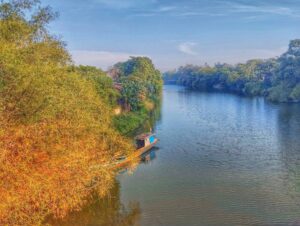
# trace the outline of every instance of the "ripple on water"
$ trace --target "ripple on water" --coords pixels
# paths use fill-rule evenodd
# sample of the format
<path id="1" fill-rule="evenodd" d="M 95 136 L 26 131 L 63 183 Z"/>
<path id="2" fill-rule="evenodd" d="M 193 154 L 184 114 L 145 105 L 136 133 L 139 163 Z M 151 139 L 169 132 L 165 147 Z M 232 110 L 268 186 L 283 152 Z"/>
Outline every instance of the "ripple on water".
<path id="1" fill-rule="evenodd" d="M 256 225 L 273 226 L 300 225 L 300 105 L 274 105 L 266 102 L 261 98 L 253 99 L 224 94 L 191 92 L 175 86 L 165 86 L 161 119 L 155 128 L 160 141 L 153 161 L 147 164 L 141 164 L 133 174 L 124 173 L 118 177 L 120 184 L 120 194 L 115 196 L 125 206 L 111 202 L 110 205 L 93 212 L 93 216 L 88 225 L 106 225 L 119 226 L 120 221 L 114 220 L 116 216 L 120 217 L 119 212 L 123 213 L 121 220 L 129 218 L 123 211 L 132 203 L 138 203 L 140 214 L 135 219 L 136 225 L 147 226 L 197 226 L 201 225 L 208 226 Z M 75 220 L 66 225 L 70 226 L 79 219 L 87 217 L 84 211 L 77 214 Z M 104 215 L 108 221 L 102 220 Z M 109 215 L 112 211 L 116 215 Z M 127 213 L 132 214 L 127 208 Z"/>

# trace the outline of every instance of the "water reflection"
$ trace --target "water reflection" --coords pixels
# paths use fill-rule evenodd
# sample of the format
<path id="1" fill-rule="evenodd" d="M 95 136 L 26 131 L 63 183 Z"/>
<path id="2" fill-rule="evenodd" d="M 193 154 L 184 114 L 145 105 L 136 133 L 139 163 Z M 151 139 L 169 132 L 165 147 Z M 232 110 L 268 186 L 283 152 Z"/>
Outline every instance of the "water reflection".
<path id="1" fill-rule="evenodd" d="M 156 159 L 156 151 L 160 150 L 158 149 L 160 148 L 155 147 L 153 148 L 149 151 L 142 155 L 141 160 L 141 162 L 145 164 L 149 164 L 152 161 Z"/>
<path id="2" fill-rule="evenodd" d="M 66 218 L 62 221 L 54 221 L 50 222 L 50 225 L 57 226 L 139 226 L 141 211 L 138 202 L 131 203 L 126 207 L 121 203 L 120 198 L 120 187 L 119 182 L 115 181 L 114 185 L 110 192 L 109 196 L 103 199 L 95 197 L 92 204 L 88 206 L 79 212 L 71 214 Z"/>
<path id="3" fill-rule="evenodd" d="M 277 105 L 271 104 L 261 99 L 242 98 L 237 96 L 221 94 L 191 92 L 175 86 L 164 87 L 164 101 L 162 109 L 162 116 L 156 127 L 157 137 L 161 140 L 158 144 L 159 151 L 155 148 L 142 157 L 142 162 L 133 173 L 128 171 L 118 176 L 121 186 L 116 185 L 113 201 L 104 201 L 98 200 L 96 204 L 71 217 L 63 224 L 54 224 L 59 226 L 96 225 L 139 225 L 146 226 L 160 225 L 169 226 L 196 225 L 214 226 L 251 225 L 300 225 L 300 105 Z"/>
<path id="4" fill-rule="evenodd" d="M 104 198 L 100 198 L 96 196 L 93 199 L 93 203 L 90 204 L 85 208 L 79 212 L 73 213 L 63 220 L 51 221 L 49 225 L 58 226 L 140 226 L 140 220 L 141 210 L 138 202 L 130 202 L 126 208 L 120 201 L 120 186 L 119 182 L 115 181 L 113 187 L 110 192 L 108 196 Z M 159 149 L 155 147 L 150 150 L 142 155 L 140 162 L 142 164 L 148 164 L 156 159 L 156 153 Z M 131 166 L 127 169 L 125 168 L 118 173 L 122 174 L 132 172 Z"/>
<path id="5" fill-rule="evenodd" d="M 142 209 L 141 226 L 163 225 L 168 226 L 197 225 L 213 226 L 220 225 L 297 225 L 300 219 L 300 197 L 299 184 L 300 146 L 299 135 L 300 113 L 297 107 L 270 104 L 261 98 L 243 98 L 228 94 L 200 93 L 187 91 L 175 86 L 165 86 L 161 120 L 157 125 L 156 131 L 160 141 L 158 145 L 160 151 L 156 153 L 156 159 L 149 164 L 140 165 L 133 175 L 122 174 L 119 179 L 122 185 L 122 203 L 128 203 L 134 200 L 139 202 Z"/>
<path id="6" fill-rule="evenodd" d="M 277 124 L 278 128 L 278 140 L 279 140 L 282 147 L 289 147 L 288 149 L 299 151 L 300 151 L 300 141 L 296 135 L 295 137 L 295 133 L 300 135 L 300 108 L 299 104 L 282 104 L 278 110 Z"/>
<path id="7" fill-rule="evenodd" d="M 152 148 L 141 156 L 141 157 L 135 160 L 135 161 L 128 165 L 123 167 L 118 173 L 120 175 L 128 173 L 130 174 L 134 173 L 137 168 L 140 165 L 145 165 L 149 164 L 155 160 L 156 158 L 156 153 L 159 149 L 158 147 L 154 147 Z"/>
<path id="8" fill-rule="evenodd" d="M 300 135 L 300 106 L 297 104 L 283 104 L 278 110 L 277 127 L 277 135 L 280 146 L 282 161 L 284 165 L 285 172 L 284 177 L 287 185 L 289 189 L 289 193 L 292 199 L 297 200 L 300 200 L 300 141 L 299 136 L 295 136 L 295 134 Z M 300 202 L 298 201 L 297 204 L 300 209 Z"/>

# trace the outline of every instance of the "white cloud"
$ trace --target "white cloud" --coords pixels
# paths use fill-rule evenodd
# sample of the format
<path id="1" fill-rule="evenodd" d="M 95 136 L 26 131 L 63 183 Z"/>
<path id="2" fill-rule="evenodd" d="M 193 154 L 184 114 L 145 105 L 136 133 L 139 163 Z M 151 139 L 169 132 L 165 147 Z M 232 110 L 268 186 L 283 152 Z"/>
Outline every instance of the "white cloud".
<path id="1" fill-rule="evenodd" d="M 135 1 L 136 0 L 122 0 L 124 1 L 120 0 L 94 0 L 94 2 L 99 3 L 112 8 L 120 8 L 120 9 L 124 8 L 128 8 L 134 5 Z"/>
<path id="2" fill-rule="evenodd" d="M 197 43 L 191 42 L 186 42 L 179 44 L 178 49 L 179 51 L 188 55 L 198 55 L 198 53 L 194 50 L 196 49 L 194 49 L 196 45 L 197 47 Z"/>
<path id="3" fill-rule="evenodd" d="M 158 15 L 156 13 L 148 12 L 144 13 L 139 13 L 131 15 L 130 17 L 152 17 Z"/>
<path id="4" fill-rule="evenodd" d="M 299 7 L 293 7 L 281 4 L 274 5 L 266 1 L 262 1 L 258 4 L 248 4 L 239 3 L 235 0 L 228 0 L 224 1 L 216 0 L 210 0 L 216 3 L 211 6 L 207 7 L 200 7 L 196 4 L 188 4 L 184 6 L 178 3 L 173 3 L 169 5 L 161 5 L 158 0 L 92 0 L 96 3 L 101 4 L 109 8 L 114 9 L 134 9 L 132 16 L 154 16 L 162 14 L 170 16 L 206 16 L 217 17 L 229 15 L 238 13 L 243 14 L 271 14 L 275 15 L 292 17 L 299 18 L 300 16 L 300 12 Z"/>
<path id="5" fill-rule="evenodd" d="M 186 43 L 181 44 L 182 49 L 187 55 L 193 57 L 180 57 L 173 53 L 157 54 L 151 56 L 145 55 L 152 59 L 157 68 L 158 68 L 162 71 L 170 70 L 186 64 L 190 64 L 203 65 L 204 63 L 208 63 L 212 65 L 218 62 L 224 63 L 223 62 L 232 64 L 241 63 L 245 62 L 251 59 L 267 59 L 273 57 L 279 56 L 286 51 L 287 47 L 285 46 L 274 48 L 265 49 L 261 48 L 252 48 L 224 49 L 220 48 L 214 49 L 202 49 L 201 51 L 203 56 L 201 56 L 191 48 L 196 46 L 198 44 L 194 43 L 188 42 L 188 44 L 192 44 L 192 47 L 186 47 Z M 118 52 L 100 51 L 90 51 L 78 50 L 76 51 L 71 51 L 74 60 L 77 65 L 81 64 L 84 65 L 90 65 L 102 68 L 103 70 L 107 70 L 111 66 L 118 62 L 122 62 L 128 60 L 132 56 L 146 56 L 141 54 L 134 54 Z"/>
<path id="6" fill-rule="evenodd" d="M 94 0 L 95 3 L 99 3 L 111 8 L 118 9 L 123 9 L 132 8 L 134 7 L 148 5 L 156 3 L 157 0 L 121 0 Z"/>
<path id="7" fill-rule="evenodd" d="M 207 12 L 191 11 L 187 11 L 185 12 L 176 14 L 178 15 L 176 16 L 181 16 L 185 17 L 190 16 L 204 16 L 215 17 L 219 17 L 226 16 L 226 14 L 222 13 L 210 12 L 212 13 Z"/>
<path id="8" fill-rule="evenodd" d="M 284 16 L 295 17 L 300 17 L 300 12 L 291 8 L 287 7 L 278 6 L 266 5 L 261 5 L 257 6 L 241 4 L 231 3 L 230 6 L 232 12 L 237 13 L 252 13 L 267 14 L 271 14 Z"/>
<path id="9" fill-rule="evenodd" d="M 140 56 L 142 55 L 134 54 L 117 52 L 101 51 L 93 51 L 79 50 L 75 50 L 71 52 L 74 61 L 77 65 L 81 64 L 82 65 L 89 65 L 99 67 L 105 70 L 114 65 L 114 64 L 119 62 L 128 60 L 131 56 Z"/>
<path id="10" fill-rule="evenodd" d="M 151 8 L 147 10 L 143 9 L 132 14 L 131 17 L 153 17 L 159 15 L 173 15 L 171 14 L 175 12 L 179 9 L 175 6 L 171 6 L 165 5 L 166 6 L 162 6 L 158 7 L 158 6 Z"/>
<path id="11" fill-rule="evenodd" d="M 168 12 L 173 11 L 177 9 L 177 7 L 173 6 L 163 6 L 161 7 L 156 11 L 161 12 Z"/>

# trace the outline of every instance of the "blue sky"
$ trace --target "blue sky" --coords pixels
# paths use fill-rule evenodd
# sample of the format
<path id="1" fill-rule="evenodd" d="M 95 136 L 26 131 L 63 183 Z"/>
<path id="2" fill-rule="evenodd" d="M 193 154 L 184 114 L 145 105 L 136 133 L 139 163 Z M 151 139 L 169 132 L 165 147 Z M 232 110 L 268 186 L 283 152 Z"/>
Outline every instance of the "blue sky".
<path id="1" fill-rule="evenodd" d="M 43 4 L 50 4 L 54 10 L 59 11 L 60 15 L 59 19 L 52 23 L 49 27 L 52 33 L 59 35 L 66 43 L 76 63 L 93 65 L 105 69 L 117 62 L 126 60 L 130 56 L 146 56 L 151 57 L 157 67 L 163 71 L 175 68 L 189 63 L 201 65 L 205 63 L 212 64 L 219 62 L 235 63 L 254 58 L 266 58 L 278 56 L 287 49 L 290 39 L 300 38 L 300 0 L 157 0 L 42 0 Z"/>

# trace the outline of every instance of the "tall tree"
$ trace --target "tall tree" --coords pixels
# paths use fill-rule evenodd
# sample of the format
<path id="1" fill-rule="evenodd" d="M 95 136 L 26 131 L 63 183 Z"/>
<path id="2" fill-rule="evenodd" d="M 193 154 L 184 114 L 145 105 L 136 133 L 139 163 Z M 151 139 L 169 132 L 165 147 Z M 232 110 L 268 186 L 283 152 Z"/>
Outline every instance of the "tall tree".
<path id="1" fill-rule="evenodd" d="M 107 103 L 101 95 L 102 87 L 96 87 L 94 80 L 75 70 L 70 70 L 71 60 L 63 42 L 51 35 L 46 28 L 47 23 L 56 17 L 56 13 L 52 12 L 50 7 L 42 7 L 37 0 L 12 0 L 0 2 L 0 131 L 0 225 L 42 225 L 47 216 L 64 217 L 68 212 L 77 210 L 87 202 L 92 191 L 96 191 L 100 195 L 104 195 L 112 185 L 114 174 L 109 166 L 118 156 L 131 152 L 131 144 L 112 129 L 112 112 Z"/>

